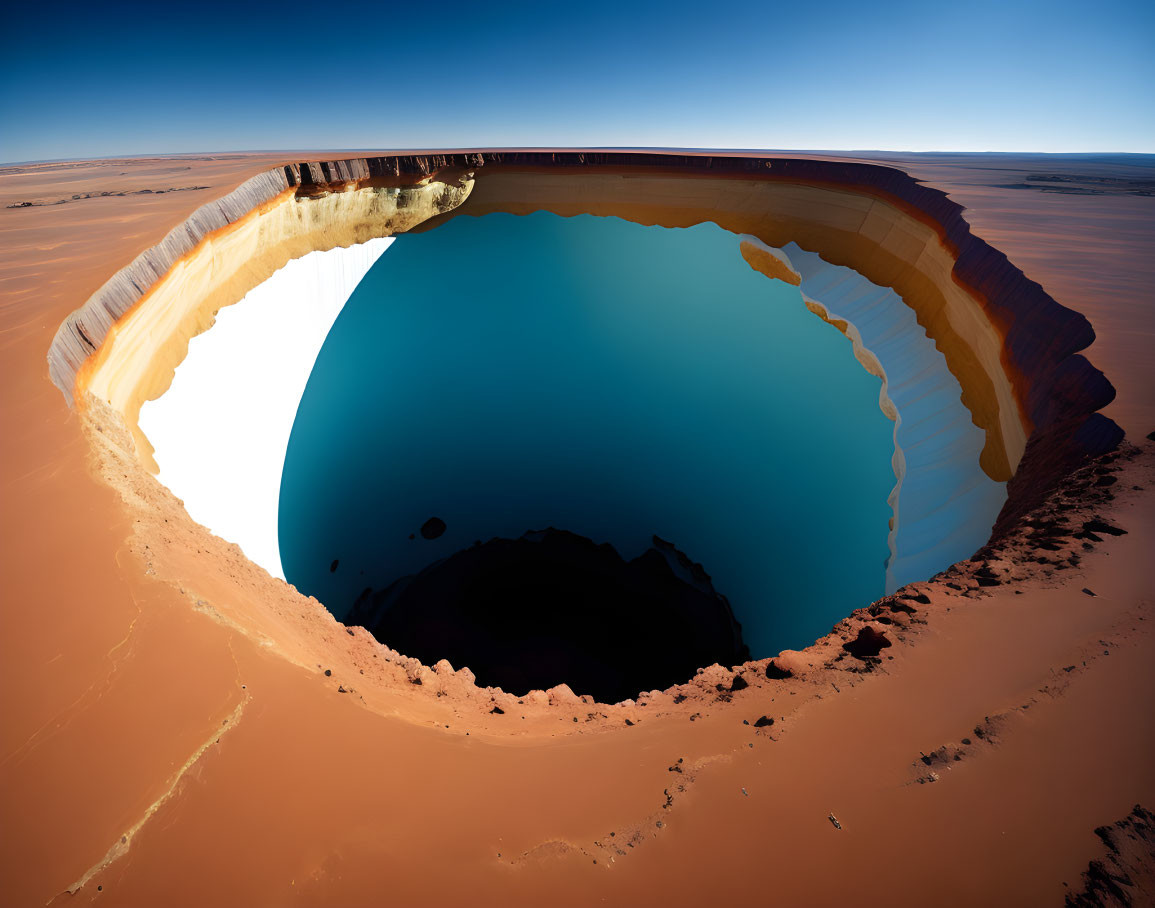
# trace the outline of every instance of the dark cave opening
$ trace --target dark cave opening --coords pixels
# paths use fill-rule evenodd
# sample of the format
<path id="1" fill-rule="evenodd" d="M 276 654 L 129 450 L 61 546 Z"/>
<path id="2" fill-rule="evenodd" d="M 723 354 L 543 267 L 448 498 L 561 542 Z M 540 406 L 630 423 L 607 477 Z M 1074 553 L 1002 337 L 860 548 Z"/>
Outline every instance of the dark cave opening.
<path id="1" fill-rule="evenodd" d="M 628 562 L 612 547 L 569 532 L 550 528 L 513 539 L 497 538 L 464 549 L 380 590 L 364 589 L 345 622 L 364 626 L 386 645 L 431 665 L 442 658 L 473 671 L 479 686 L 495 686 L 516 694 L 566 683 L 578 694 L 591 694 L 600 702 L 615 702 L 688 680 L 702 665 L 738 665 L 750 657 L 727 598 L 717 592 L 703 567 L 655 535 L 652 547 Z"/>

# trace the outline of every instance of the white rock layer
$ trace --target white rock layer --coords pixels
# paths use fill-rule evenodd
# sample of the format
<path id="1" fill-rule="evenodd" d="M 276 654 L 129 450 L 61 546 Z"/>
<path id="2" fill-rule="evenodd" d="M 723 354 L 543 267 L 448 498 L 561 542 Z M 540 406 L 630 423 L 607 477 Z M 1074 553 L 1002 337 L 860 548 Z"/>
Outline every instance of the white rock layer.
<path id="1" fill-rule="evenodd" d="M 154 447 L 160 481 L 183 500 L 191 516 L 218 536 L 239 545 L 247 557 L 277 577 L 284 579 L 277 540 L 279 492 L 288 443 L 299 403 L 320 350 L 335 319 L 365 274 L 393 241 L 388 237 L 325 252 L 316 251 L 291 261 L 235 304 L 218 312 L 214 329 L 194 337 L 167 393 L 141 408 L 140 427 Z"/>
<path id="2" fill-rule="evenodd" d="M 347 299 L 393 239 L 385 237 L 347 248 L 312 253 L 291 261 L 237 304 L 218 312 L 216 327 L 194 338 L 167 394 L 142 406 L 140 427 L 154 447 L 160 481 L 183 500 L 191 516 L 219 536 L 240 546 L 248 558 L 283 580 L 277 533 L 281 475 L 297 408 L 321 346 Z M 961 402 L 961 388 L 910 308 L 891 290 L 873 284 L 851 269 L 830 264 L 792 244 L 776 250 L 747 235 L 741 239 L 777 257 L 799 277 L 803 300 L 832 318 L 844 320 L 856 354 L 867 368 L 884 373 L 879 406 L 894 422 L 893 466 L 897 482 L 890 498 L 894 516 L 886 578 L 887 592 L 928 577 L 974 552 L 986 539 L 1006 496 L 1004 483 L 990 481 L 978 464 L 985 437 Z"/>
<path id="3" fill-rule="evenodd" d="M 875 285 L 853 270 L 832 264 L 792 243 L 780 249 L 771 248 L 752 236 L 741 238 L 783 261 L 799 278 L 803 300 L 823 310 L 828 317 L 848 322 L 847 333 L 860 360 L 876 360 L 884 373 L 879 407 L 894 420 L 894 453 L 892 459 L 897 483 L 890 497 L 893 515 L 886 583 L 888 594 L 908 583 L 927 578 L 975 552 L 987 539 L 1006 497 L 1005 483 L 993 482 L 980 468 L 979 457 L 985 438 L 961 400 L 961 388 L 942 355 L 918 323 L 914 313 L 893 290 Z"/>

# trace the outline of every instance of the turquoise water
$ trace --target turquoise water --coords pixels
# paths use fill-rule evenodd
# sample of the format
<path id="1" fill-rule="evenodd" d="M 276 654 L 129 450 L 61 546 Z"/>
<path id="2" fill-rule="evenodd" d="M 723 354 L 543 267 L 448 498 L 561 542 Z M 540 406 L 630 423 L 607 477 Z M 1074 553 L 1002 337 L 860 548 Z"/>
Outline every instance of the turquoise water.
<path id="1" fill-rule="evenodd" d="M 367 274 L 336 321 L 319 355 L 296 416 L 284 466 L 279 513 L 280 552 L 287 579 L 342 618 L 364 587 L 380 588 L 478 541 L 553 526 L 613 544 L 626 559 L 642 553 L 657 533 L 703 564 L 718 590 L 729 598 L 754 658 L 809 644 L 850 611 L 884 594 L 893 426 L 878 409 L 879 381 L 859 367 L 844 336 L 806 311 L 797 290 L 753 272 L 740 257 L 737 237 L 711 224 L 674 230 L 585 215 L 568 219 L 539 213 L 456 218 L 430 232 L 400 236 Z M 445 534 L 427 541 L 418 530 L 433 515 L 446 521 Z"/>

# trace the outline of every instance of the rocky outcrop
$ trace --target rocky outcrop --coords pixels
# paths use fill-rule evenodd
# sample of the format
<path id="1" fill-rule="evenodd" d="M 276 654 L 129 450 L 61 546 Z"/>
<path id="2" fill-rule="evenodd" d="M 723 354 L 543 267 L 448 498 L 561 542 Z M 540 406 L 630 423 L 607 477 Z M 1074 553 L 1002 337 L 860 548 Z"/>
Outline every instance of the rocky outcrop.
<path id="1" fill-rule="evenodd" d="M 519 694 L 563 684 L 608 704 L 688 680 L 701 665 L 743 663 L 750 657 L 727 599 L 716 592 L 706 571 L 669 543 L 654 536 L 652 548 L 627 563 L 610 544 L 597 544 L 585 537 L 552 528 L 513 539 L 494 539 L 463 550 L 381 590 L 364 590 L 345 622 L 365 627 L 385 645 L 430 664 L 446 658 L 453 666 L 469 666 L 480 685 L 496 686 Z"/>
<path id="2" fill-rule="evenodd" d="M 1098 827 L 1094 831 L 1105 847 L 1105 855 L 1089 862 L 1088 869 L 1082 874 L 1083 886 L 1082 891 L 1068 893 L 1064 904 L 1070 908 L 1123 908 L 1155 903 L 1155 814 L 1137 803 L 1130 814 L 1112 825 Z"/>

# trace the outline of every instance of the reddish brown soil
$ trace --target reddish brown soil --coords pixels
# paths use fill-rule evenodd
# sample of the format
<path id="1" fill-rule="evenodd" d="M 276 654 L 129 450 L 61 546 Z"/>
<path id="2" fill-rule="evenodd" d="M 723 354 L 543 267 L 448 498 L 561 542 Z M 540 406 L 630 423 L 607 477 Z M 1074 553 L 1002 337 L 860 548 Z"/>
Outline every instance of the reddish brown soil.
<path id="1" fill-rule="evenodd" d="M 24 167 L 0 174 L 0 205 L 93 192 L 204 185 L 206 190 L 87 198 L 59 205 L 0 210 L 0 527 L 0 641 L 0 878 L 6 905 L 102 900 L 114 905 L 358 905 L 412 897 L 430 904 L 701 904 L 734 900 L 822 905 L 1055 904 L 1083 885 L 1082 874 L 1103 849 L 1093 830 L 1154 802 L 1155 631 L 1150 560 L 1155 535 L 1155 444 L 1089 466 L 982 559 L 850 617 L 808 651 L 779 656 L 772 681 L 765 661 L 741 669 L 747 688 L 730 693 L 734 672 L 714 666 L 683 687 L 606 708 L 559 690 L 520 699 L 475 688 L 466 672 L 422 667 L 333 622 L 320 604 L 275 581 L 187 519 L 179 503 L 123 453 L 125 441 L 97 410 L 86 428 L 48 380 L 45 353 L 58 324 L 111 274 L 213 194 L 221 194 L 276 159 L 238 156 Z M 1100 335 L 1089 354 L 1121 391 L 1113 413 L 1136 438 L 1154 426 L 1150 361 L 1131 335 L 1148 330 L 1146 252 L 1134 245 L 1145 197 L 1056 195 L 992 185 L 1005 180 L 947 160 L 909 165 L 974 208 L 971 223 L 1062 302 L 1089 313 Z M 845 651 L 866 626 L 892 643 L 866 662 Z M 1096 249 L 1094 278 L 1072 263 L 1070 249 Z M 1090 520 L 1128 531 L 1122 536 L 1083 528 Z"/>

